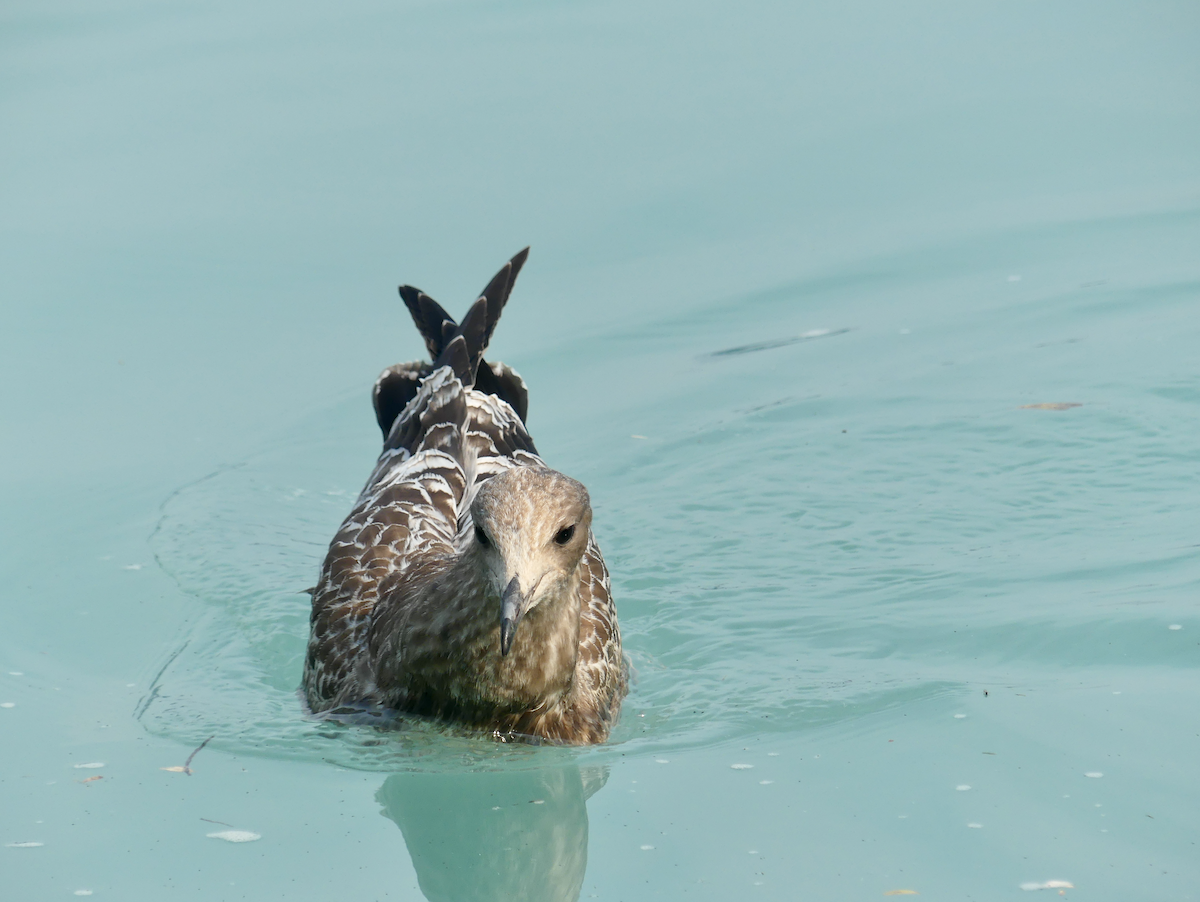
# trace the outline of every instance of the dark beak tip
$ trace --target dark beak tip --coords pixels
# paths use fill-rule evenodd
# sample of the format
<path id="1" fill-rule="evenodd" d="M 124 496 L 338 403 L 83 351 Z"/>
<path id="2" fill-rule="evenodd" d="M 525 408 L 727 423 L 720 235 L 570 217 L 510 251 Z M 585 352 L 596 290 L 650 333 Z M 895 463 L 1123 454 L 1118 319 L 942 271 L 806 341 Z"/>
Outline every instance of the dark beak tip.
<path id="1" fill-rule="evenodd" d="M 511 647 L 513 635 L 515 628 L 515 621 L 506 618 L 501 621 L 500 630 L 500 648 L 502 657 L 507 655 Z"/>

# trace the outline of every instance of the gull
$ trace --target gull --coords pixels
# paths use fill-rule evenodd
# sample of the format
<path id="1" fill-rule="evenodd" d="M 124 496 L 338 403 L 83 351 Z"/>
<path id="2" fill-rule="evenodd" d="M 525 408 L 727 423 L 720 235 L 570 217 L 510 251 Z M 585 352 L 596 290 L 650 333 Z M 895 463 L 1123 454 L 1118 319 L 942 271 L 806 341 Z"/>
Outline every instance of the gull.
<path id="1" fill-rule="evenodd" d="M 525 426 L 529 392 L 522 378 L 507 365 L 482 360 L 491 335 L 529 251 L 526 247 L 495 275 L 459 325 L 434 300 L 410 285 L 399 289 L 432 359 L 388 367 L 374 385 L 373 404 L 384 439 L 382 452 L 363 490 L 332 541 L 312 595 L 311 631 L 304 666 L 303 694 L 311 713 L 328 716 L 365 709 L 382 709 L 440 719 L 488 732 L 495 738 L 589 744 L 606 740 L 629 683 L 608 572 L 592 531 L 592 508 L 586 487 L 543 463 Z"/>

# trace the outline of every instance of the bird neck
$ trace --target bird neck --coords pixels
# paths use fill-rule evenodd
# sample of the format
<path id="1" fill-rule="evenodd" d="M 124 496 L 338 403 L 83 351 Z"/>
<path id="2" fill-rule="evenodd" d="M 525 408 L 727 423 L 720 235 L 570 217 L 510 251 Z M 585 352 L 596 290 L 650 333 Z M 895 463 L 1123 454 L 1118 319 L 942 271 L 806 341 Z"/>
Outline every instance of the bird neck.
<path id="1" fill-rule="evenodd" d="M 481 591 L 475 596 L 475 626 L 469 630 L 475 637 L 471 654 L 484 678 L 480 687 L 498 702 L 508 702 L 522 707 L 546 704 L 559 699 L 570 692 L 579 651 L 581 600 L 577 579 L 564 581 L 561 591 L 546 596 L 520 620 L 507 655 L 500 655 L 499 630 L 499 600 L 490 597 L 491 592 Z"/>

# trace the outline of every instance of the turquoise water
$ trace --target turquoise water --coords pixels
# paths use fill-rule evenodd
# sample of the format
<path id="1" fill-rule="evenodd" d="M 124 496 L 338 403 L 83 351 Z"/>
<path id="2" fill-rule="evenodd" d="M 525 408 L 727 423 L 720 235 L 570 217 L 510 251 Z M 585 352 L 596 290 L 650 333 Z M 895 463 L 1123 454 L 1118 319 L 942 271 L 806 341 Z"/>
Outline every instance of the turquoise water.
<path id="1" fill-rule="evenodd" d="M 1200 364 L 1200 14 L 1192 4 L 914 4 L 352 3 L 335 6 L 12 3 L 2 10 L 0 423 L 0 865 L 6 898 L 203 899 L 873 899 L 903 888 L 933 899 L 1026 899 L 1023 883 L 1094 900 L 1200 898 Z M 589 485 L 636 680 L 611 743 L 595 749 L 511 748 L 431 727 L 394 733 L 305 721 L 297 699 L 310 587 L 327 542 L 368 474 L 379 444 L 367 393 L 379 369 L 423 352 L 394 287 L 411 281 L 460 314 L 498 266 L 526 242 L 534 249 L 492 345 L 531 385 L 530 428 L 547 461 Z M 261 836 L 240 845 L 207 836 L 230 829 Z"/>

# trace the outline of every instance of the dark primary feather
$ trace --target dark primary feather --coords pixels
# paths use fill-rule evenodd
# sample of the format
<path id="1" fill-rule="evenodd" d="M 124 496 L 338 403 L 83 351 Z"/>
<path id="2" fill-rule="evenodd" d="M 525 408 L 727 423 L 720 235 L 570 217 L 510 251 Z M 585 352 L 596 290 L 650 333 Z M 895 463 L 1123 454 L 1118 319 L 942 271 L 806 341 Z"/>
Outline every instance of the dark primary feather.
<path id="1" fill-rule="evenodd" d="M 482 322 L 472 323 L 467 340 L 467 359 L 464 364 L 457 351 L 454 358 L 466 371 L 474 359 L 475 375 L 466 381 L 482 392 L 495 395 L 514 408 L 523 422 L 527 418 L 528 400 L 526 385 L 517 374 L 502 364 L 488 364 L 482 358 L 519 273 L 528 256 L 528 247 L 518 253 L 498 271 L 479 296 L 486 306 L 486 315 Z M 436 301 L 414 286 L 402 285 L 398 290 L 423 339 L 431 360 L 438 361 L 452 340 L 468 328 L 469 312 L 461 327 Z M 376 384 L 373 395 L 377 421 L 386 438 L 395 419 L 416 394 L 420 381 L 435 368 L 421 362 L 397 365 L 385 371 Z"/>
<path id="2" fill-rule="evenodd" d="M 407 285 L 401 285 L 399 292 L 424 340 L 431 359 L 436 359 L 445 343 L 443 339 L 443 323 L 449 322 L 452 331 L 456 325 L 453 319 L 438 303 L 415 287 Z"/>

